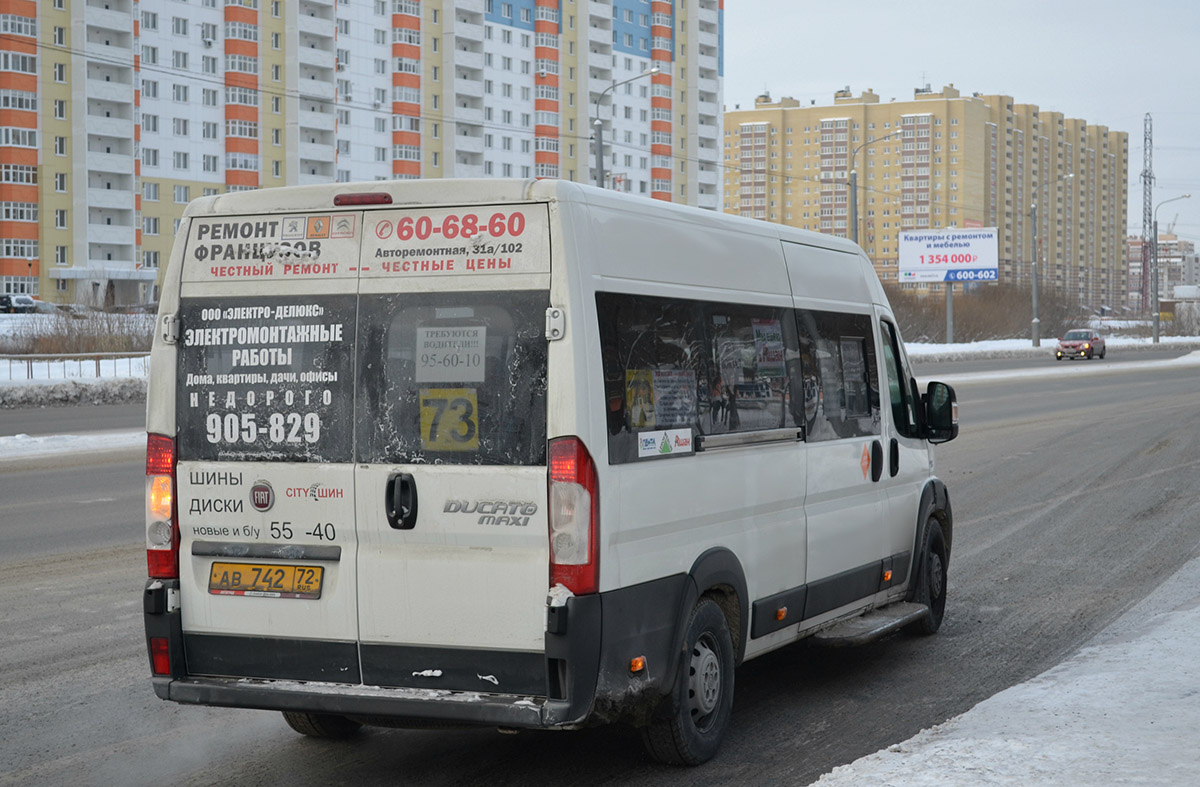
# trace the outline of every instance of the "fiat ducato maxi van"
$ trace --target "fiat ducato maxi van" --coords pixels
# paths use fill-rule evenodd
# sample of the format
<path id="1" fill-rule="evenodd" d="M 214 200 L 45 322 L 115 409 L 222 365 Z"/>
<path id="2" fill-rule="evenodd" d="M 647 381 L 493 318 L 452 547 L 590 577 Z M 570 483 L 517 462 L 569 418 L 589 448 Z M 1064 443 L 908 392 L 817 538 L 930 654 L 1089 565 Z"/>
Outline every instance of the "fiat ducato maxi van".
<path id="1" fill-rule="evenodd" d="M 940 382 L 918 391 L 888 301 L 866 255 L 846 240 L 553 180 L 493 179 L 319 185 L 204 197 L 187 207 L 164 278 L 148 394 L 145 627 L 155 692 L 179 703 L 280 710 L 291 727 L 310 736 L 344 737 L 365 725 L 418 726 L 439 723 L 560 730 L 616 721 L 640 727 L 649 753 L 663 762 L 694 765 L 713 757 L 729 725 L 736 665 L 808 636 L 835 645 L 867 642 L 898 629 L 932 634 L 942 621 L 953 524 L 948 492 L 934 472 L 933 444 L 957 436 L 955 393 Z"/>

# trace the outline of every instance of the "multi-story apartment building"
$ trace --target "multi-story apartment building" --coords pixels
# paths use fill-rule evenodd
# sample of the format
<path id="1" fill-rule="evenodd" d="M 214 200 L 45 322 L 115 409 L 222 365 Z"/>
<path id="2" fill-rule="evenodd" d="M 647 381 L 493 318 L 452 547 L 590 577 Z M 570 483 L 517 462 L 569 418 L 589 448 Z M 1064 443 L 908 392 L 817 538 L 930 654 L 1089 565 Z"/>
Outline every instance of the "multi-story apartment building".
<path id="1" fill-rule="evenodd" d="M 1157 246 L 1158 293 L 1161 299 L 1171 297 L 1176 287 L 1200 285 L 1200 257 L 1197 253 L 1194 241 L 1183 239 L 1170 231 L 1159 234 Z M 1128 285 L 1125 306 L 1135 310 L 1152 309 L 1150 302 L 1153 290 L 1148 279 L 1143 289 L 1143 244 L 1141 236 L 1127 236 L 1127 258 L 1129 262 Z M 1147 250 L 1147 258 L 1153 266 L 1153 246 Z"/>
<path id="2" fill-rule="evenodd" d="M 236 190 L 321 182 L 430 177 L 557 177 L 595 183 L 593 121 L 603 123 L 605 186 L 645 196 L 719 209 L 723 0 L 37 0 L 8 0 L 0 5 L 0 203 L 0 291 L 37 293 L 46 300 L 124 303 L 155 299 L 156 276 L 171 251 L 178 219 L 190 198 Z"/>
<path id="3" fill-rule="evenodd" d="M 832 106 L 802 105 L 789 97 L 777 102 L 760 95 L 752 109 L 727 111 L 724 118 L 724 211 L 860 240 L 883 280 L 896 281 L 900 230 L 960 227 L 998 227 L 1001 281 L 1029 282 L 1035 253 L 1032 208 L 1036 203 L 1036 240 L 1041 249 L 1041 283 L 1095 308 L 1122 303 L 1125 297 L 1125 237 L 1128 155 L 1128 134 L 1025 104 L 1004 95 L 963 95 L 951 85 L 935 93 L 927 86 L 914 92 L 913 101 L 883 101 L 870 89 L 856 96 L 847 88 L 835 94 Z M 858 228 L 851 228 L 849 173 L 856 170 Z"/>

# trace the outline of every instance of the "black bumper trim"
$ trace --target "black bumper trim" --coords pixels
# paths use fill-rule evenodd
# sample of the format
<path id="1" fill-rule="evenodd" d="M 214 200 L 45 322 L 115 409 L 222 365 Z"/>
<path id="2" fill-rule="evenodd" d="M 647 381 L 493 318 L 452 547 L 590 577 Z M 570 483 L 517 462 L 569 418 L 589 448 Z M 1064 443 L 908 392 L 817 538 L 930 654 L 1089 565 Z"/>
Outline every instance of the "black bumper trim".
<path id="1" fill-rule="evenodd" d="M 157 677 L 154 690 L 162 698 L 181 703 L 226 707 L 284 711 L 301 711 L 349 716 L 390 717 L 414 721 L 450 721 L 476 725 L 528 728 L 544 728 L 569 726 L 565 703 L 547 701 L 544 697 L 402 688 L 394 689 L 319 683 L 193 678 L 172 681 Z"/>

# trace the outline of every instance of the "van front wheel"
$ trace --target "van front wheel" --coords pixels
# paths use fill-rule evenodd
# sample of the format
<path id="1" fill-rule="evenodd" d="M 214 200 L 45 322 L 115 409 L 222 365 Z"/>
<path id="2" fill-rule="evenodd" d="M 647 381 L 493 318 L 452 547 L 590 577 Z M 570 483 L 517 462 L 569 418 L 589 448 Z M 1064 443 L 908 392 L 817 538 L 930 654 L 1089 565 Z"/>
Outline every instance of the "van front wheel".
<path id="1" fill-rule="evenodd" d="M 942 622 L 946 605 L 948 555 L 942 530 L 937 519 L 931 516 L 928 523 L 926 535 L 916 578 L 917 586 L 913 601 L 929 606 L 929 613 L 908 626 L 908 631 L 915 634 L 930 635 L 937 632 Z"/>
<path id="2" fill-rule="evenodd" d="M 333 739 L 346 739 L 355 735 L 362 726 L 359 722 L 337 715 L 284 711 L 282 714 L 286 723 L 295 731 L 306 736 L 318 738 Z"/>
<path id="3" fill-rule="evenodd" d="M 713 600 L 704 597 L 693 609 L 686 634 L 685 647 L 675 687 L 669 696 L 664 699 L 656 715 L 643 730 L 643 741 L 650 756 L 662 763 L 676 765 L 698 765 L 712 758 L 716 753 L 729 725 L 734 691 L 734 655 L 731 636 L 724 614 Z"/>

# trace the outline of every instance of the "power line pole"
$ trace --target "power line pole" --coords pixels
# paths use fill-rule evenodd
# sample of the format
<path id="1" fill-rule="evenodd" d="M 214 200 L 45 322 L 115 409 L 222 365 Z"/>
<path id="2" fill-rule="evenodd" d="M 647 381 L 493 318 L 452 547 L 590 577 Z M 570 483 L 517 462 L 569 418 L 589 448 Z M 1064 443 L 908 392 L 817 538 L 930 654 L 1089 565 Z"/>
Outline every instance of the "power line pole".
<path id="1" fill-rule="evenodd" d="M 1152 160 L 1153 145 L 1152 118 L 1150 113 L 1146 113 L 1144 121 L 1144 165 L 1141 177 L 1143 184 L 1143 215 L 1142 270 L 1140 286 L 1141 306 L 1143 310 L 1148 309 L 1150 292 L 1149 279 L 1151 272 L 1151 243 L 1157 243 L 1157 237 L 1152 237 L 1153 229 L 1153 187 L 1154 179 Z"/>

